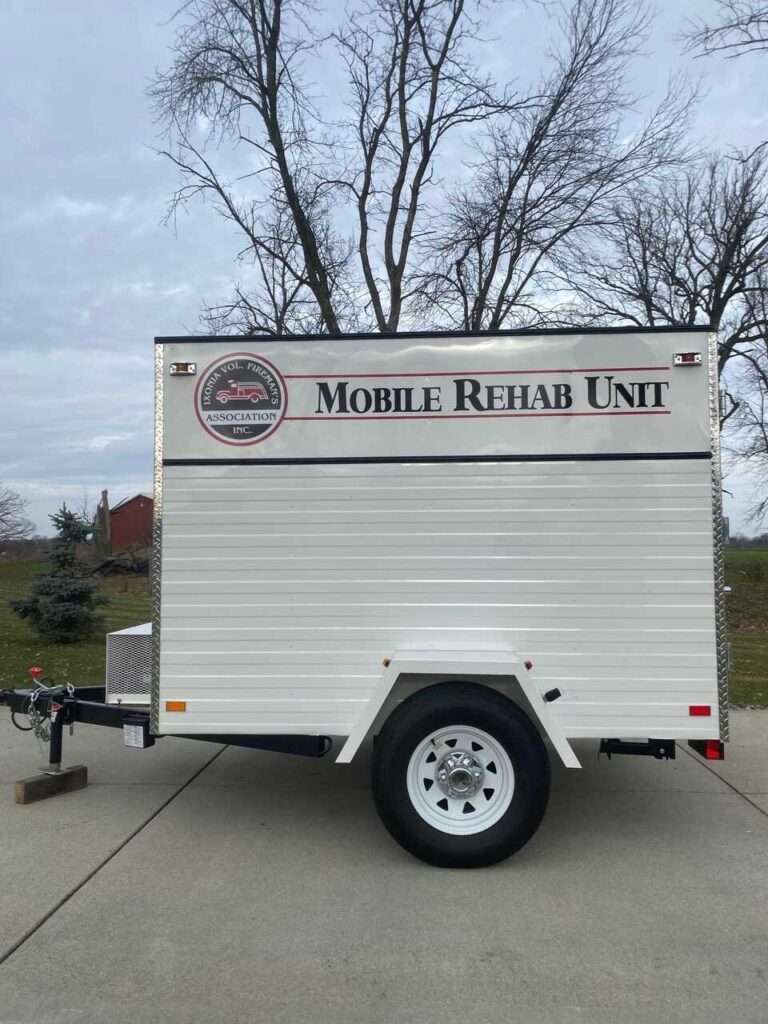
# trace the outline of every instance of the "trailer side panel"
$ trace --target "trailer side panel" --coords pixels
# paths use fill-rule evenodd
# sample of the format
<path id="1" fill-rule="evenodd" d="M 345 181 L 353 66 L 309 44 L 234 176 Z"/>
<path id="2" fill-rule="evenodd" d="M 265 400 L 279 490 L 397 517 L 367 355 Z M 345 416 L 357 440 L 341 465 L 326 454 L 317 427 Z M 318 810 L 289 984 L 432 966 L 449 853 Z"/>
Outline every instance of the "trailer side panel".
<path id="1" fill-rule="evenodd" d="M 349 733 L 380 675 L 382 659 L 410 649 L 516 651 L 533 661 L 540 689 L 561 689 L 556 710 L 567 736 L 712 737 L 719 735 L 710 413 L 705 334 L 652 334 L 450 339 L 281 342 L 247 339 L 163 345 L 162 541 L 156 724 L 163 733 Z M 196 375 L 169 379 L 170 363 L 195 360 Z M 675 367 L 675 354 L 692 349 L 702 355 L 702 365 Z M 692 706 L 712 708 L 709 720 L 689 714 Z M 184 713 L 165 711 L 166 701 L 183 702 Z"/>

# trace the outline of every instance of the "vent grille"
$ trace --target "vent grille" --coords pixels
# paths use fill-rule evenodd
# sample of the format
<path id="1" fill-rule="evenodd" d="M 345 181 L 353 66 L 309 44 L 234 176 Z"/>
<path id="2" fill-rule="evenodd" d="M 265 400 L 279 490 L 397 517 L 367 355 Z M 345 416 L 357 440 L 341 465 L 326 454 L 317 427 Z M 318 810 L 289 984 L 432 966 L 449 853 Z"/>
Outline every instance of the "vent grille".
<path id="1" fill-rule="evenodd" d="M 152 664 L 152 635 L 151 622 L 107 634 L 106 703 L 150 704 L 150 699 Z"/>

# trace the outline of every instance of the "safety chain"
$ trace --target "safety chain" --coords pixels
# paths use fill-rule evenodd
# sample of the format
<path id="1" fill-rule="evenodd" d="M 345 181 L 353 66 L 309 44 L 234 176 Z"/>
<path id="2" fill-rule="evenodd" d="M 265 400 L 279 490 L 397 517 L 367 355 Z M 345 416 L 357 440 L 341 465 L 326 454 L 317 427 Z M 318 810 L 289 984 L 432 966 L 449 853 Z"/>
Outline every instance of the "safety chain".
<path id="1" fill-rule="evenodd" d="M 28 703 L 23 713 L 29 717 L 30 725 L 27 729 L 20 727 L 14 720 L 13 724 L 22 731 L 31 731 L 38 740 L 44 743 L 49 743 L 51 734 L 51 699 L 66 692 L 69 697 L 73 697 L 75 692 L 74 686 L 70 683 L 64 685 L 50 686 L 36 679 L 33 684 L 37 687 L 30 695 Z M 46 707 L 38 706 L 38 699 L 42 693 L 46 693 L 49 699 Z"/>
<path id="2" fill-rule="evenodd" d="M 37 700 L 40 694 L 45 689 L 49 689 L 42 684 L 39 684 L 39 688 L 33 691 L 29 699 L 28 707 L 25 712 L 29 717 L 32 730 L 36 738 L 45 743 L 49 742 L 50 738 L 50 703 L 45 713 L 37 707 Z"/>

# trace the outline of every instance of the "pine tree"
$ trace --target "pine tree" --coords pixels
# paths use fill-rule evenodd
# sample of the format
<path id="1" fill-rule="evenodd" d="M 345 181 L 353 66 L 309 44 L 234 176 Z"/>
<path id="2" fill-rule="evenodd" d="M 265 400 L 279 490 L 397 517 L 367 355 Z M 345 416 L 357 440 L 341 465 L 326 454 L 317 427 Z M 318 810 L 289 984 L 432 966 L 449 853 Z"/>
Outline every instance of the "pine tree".
<path id="1" fill-rule="evenodd" d="M 29 596 L 25 599 L 10 602 L 10 607 L 21 617 L 28 620 L 41 638 L 52 642 L 73 643 L 91 638 L 102 621 L 95 613 L 97 606 L 107 603 L 107 599 L 99 593 L 96 585 L 77 556 L 76 544 L 86 542 L 94 527 L 86 518 L 70 511 L 64 503 L 60 510 L 50 517 L 58 533 L 50 552 L 51 572 L 34 578 Z"/>

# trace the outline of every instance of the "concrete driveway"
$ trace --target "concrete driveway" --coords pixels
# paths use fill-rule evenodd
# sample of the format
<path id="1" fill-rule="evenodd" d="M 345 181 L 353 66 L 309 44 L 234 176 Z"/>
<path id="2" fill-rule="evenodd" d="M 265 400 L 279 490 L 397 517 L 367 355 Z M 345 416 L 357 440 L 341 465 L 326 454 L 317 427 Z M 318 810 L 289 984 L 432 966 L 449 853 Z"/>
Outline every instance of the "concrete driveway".
<path id="1" fill-rule="evenodd" d="M 169 739 L 144 752 L 123 749 L 119 732 L 82 726 L 65 743 L 65 761 L 88 763 L 92 784 L 85 790 L 24 807 L 13 804 L 12 782 L 38 765 L 36 743 L 0 718 L 0 1022 L 92 1022 L 347 1022 L 357 1024 L 476 1024 L 730 1020 L 736 1024 L 768 1022 L 768 712 L 734 712 L 726 763 L 712 766 L 681 748 L 674 763 L 627 757 L 597 761 L 595 743 L 579 743 L 583 772 L 555 768 L 553 797 L 544 825 L 526 849 L 501 866 L 473 872 L 438 870 L 414 860 L 393 843 L 378 822 L 369 797 L 366 756 L 350 766 Z"/>

